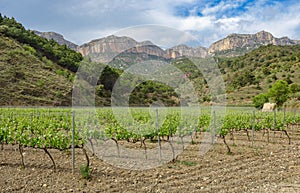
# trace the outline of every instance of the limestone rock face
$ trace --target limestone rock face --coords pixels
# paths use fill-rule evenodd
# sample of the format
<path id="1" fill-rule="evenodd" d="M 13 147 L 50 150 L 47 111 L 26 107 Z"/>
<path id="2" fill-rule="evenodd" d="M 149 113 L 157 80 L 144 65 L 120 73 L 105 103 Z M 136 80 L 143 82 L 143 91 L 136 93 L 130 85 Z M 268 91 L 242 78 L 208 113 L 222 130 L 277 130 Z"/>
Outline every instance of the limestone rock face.
<path id="1" fill-rule="evenodd" d="M 158 47 L 154 47 L 154 45 L 149 41 L 142 42 L 138 42 L 131 38 L 123 36 L 124 37 L 120 37 L 112 35 L 107 37 L 94 40 L 88 43 L 81 45 L 78 49 L 79 52 L 84 56 L 90 56 L 93 61 L 106 63 L 109 62 L 115 57 L 119 54 L 123 52 L 130 52 L 144 53 L 156 55 L 161 55 L 162 50 Z"/>
<path id="2" fill-rule="evenodd" d="M 164 50 L 163 50 L 159 47 L 155 45 L 138 45 L 136 46 L 131 48 L 125 51 L 128 53 L 147 53 L 145 54 L 161 57 L 163 57 L 165 54 Z"/>
<path id="3" fill-rule="evenodd" d="M 194 48 L 193 47 L 189 47 L 186 45 L 182 44 L 171 48 L 172 51 L 177 53 L 176 58 L 181 56 L 192 57 L 198 57 L 203 58 L 208 56 L 208 53 L 206 48 L 202 47 L 198 47 Z"/>
<path id="4" fill-rule="evenodd" d="M 278 38 L 274 37 L 271 33 L 265 31 L 261 31 L 255 34 L 232 34 L 223 39 L 220 40 L 214 43 L 210 46 L 208 50 L 210 54 L 213 54 L 224 51 L 236 50 L 240 50 L 242 52 L 249 51 L 259 47 L 259 46 L 271 44 L 276 45 L 290 45 L 299 44 L 300 42 L 299 40 L 292 40 L 286 37 Z"/>
<path id="5" fill-rule="evenodd" d="M 106 63 L 111 61 L 115 57 L 124 52 L 129 53 L 138 54 L 142 54 L 141 53 L 159 57 L 160 58 L 169 59 L 173 59 L 184 56 L 202 57 L 206 57 L 208 54 L 206 49 L 202 47 L 194 48 L 183 45 L 176 46 L 170 49 L 164 50 L 150 42 L 151 41 L 138 42 L 131 38 L 127 37 L 118 37 L 113 35 L 107 37 L 91 41 L 91 42 L 84 44 L 77 49 L 84 56 L 90 56 L 93 61 L 101 62 Z"/>
<path id="6" fill-rule="evenodd" d="M 83 54 L 84 56 L 87 55 L 95 53 L 114 52 L 119 53 L 124 51 L 137 45 L 137 42 L 131 38 L 125 37 L 107 36 L 109 37 L 93 40 L 91 42 L 84 44 L 78 48 L 79 52 Z"/>

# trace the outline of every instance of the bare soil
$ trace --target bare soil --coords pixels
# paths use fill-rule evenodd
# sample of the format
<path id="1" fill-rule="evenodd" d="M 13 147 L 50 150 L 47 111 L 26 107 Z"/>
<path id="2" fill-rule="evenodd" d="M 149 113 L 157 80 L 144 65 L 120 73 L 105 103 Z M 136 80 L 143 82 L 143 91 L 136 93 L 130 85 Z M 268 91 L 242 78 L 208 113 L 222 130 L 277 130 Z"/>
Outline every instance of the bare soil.
<path id="1" fill-rule="evenodd" d="M 89 150 L 88 152 L 91 163 L 91 179 L 84 179 L 81 174 L 79 168 L 85 164 L 85 157 L 80 149 L 76 149 L 76 164 L 75 173 L 72 174 L 71 154 L 70 151 L 61 152 L 56 150 L 49 150 L 57 165 L 57 169 L 54 171 L 51 161 L 44 151 L 28 148 L 24 150 L 24 154 L 25 169 L 21 165 L 21 157 L 17 146 L 4 145 L 4 149 L 0 151 L 0 192 L 6 193 L 11 192 L 132 192 L 300 192 L 300 132 L 299 128 L 288 129 L 288 132 L 291 137 L 291 143 L 289 146 L 287 137 L 279 132 L 270 132 L 269 139 L 267 143 L 267 134 L 262 132 L 256 132 L 253 148 L 245 132 L 234 133 L 234 141 L 229 134 L 226 139 L 233 153 L 228 156 L 226 147 L 220 138 L 211 150 L 203 156 L 199 155 L 200 136 L 194 141 L 197 143 L 189 145 L 185 151 L 179 155 L 175 162 L 169 163 L 157 168 L 139 171 L 133 170 L 120 169 L 102 161 L 97 157 L 93 156 Z"/>

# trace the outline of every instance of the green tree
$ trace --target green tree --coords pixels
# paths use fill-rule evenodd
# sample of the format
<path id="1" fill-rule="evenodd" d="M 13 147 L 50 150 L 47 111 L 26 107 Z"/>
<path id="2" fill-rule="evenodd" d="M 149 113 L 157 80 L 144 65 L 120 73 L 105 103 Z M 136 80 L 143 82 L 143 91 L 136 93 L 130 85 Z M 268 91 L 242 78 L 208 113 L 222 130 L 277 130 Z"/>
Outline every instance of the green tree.
<path id="1" fill-rule="evenodd" d="M 262 109 L 262 108 L 264 104 L 265 103 L 269 102 L 269 99 L 267 94 L 262 93 L 258 95 L 253 98 L 253 103 L 255 107 L 255 108 Z"/>
<path id="2" fill-rule="evenodd" d="M 255 77 L 252 72 L 248 71 L 242 71 L 244 72 L 240 72 L 236 73 L 232 80 L 230 84 L 235 88 L 243 87 L 247 85 L 255 84 Z"/>
<path id="3" fill-rule="evenodd" d="M 282 80 L 277 80 L 268 91 L 268 95 L 278 106 L 282 106 L 284 102 L 286 102 L 288 98 L 288 94 L 290 93 L 290 89 L 288 83 L 286 81 Z"/>

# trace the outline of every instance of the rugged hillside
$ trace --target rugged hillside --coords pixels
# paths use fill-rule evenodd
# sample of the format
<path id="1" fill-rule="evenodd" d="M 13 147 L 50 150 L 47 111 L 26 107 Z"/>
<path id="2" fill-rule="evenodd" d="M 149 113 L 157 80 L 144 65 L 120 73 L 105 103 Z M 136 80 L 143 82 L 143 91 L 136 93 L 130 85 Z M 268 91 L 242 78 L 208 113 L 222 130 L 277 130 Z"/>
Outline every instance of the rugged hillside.
<path id="1" fill-rule="evenodd" d="M 13 39 L 0 34 L 0 85 L 0 105 L 18 105 L 24 106 L 31 105 L 35 106 L 46 105 L 70 105 L 71 101 L 72 80 L 73 76 L 68 73 L 67 71 L 51 61 L 45 58 L 41 60 L 32 53 L 34 49 L 27 45 L 22 45 Z"/>
<path id="2" fill-rule="evenodd" d="M 54 35 L 55 39 L 48 40 L 26 29 L 12 18 L 0 17 L 0 90 L 0 105 L 71 105 L 72 84 L 75 74 L 82 60 L 82 55 L 64 45 L 60 45 L 54 41 L 63 36 Z M 214 51 L 215 60 L 218 64 L 225 80 L 229 105 L 251 105 L 253 97 L 260 93 L 264 92 L 277 80 L 284 80 L 288 82 L 292 90 L 290 104 L 298 104 L 300 97 L 300 45 L 293 45 L 300 42 L 286 38 L 275 38 L 269 33 L 263 31 L 253 35 L 232 35 L 214 44 L 214 50 L 221 49 L 222 51 Z M 164 50 L 149 42 L 139 42 L 127 37 L 108 36 L 110 37 L 95 40 L 78 48 L 86 57 L 84 61 L 92 65 L 105 65 L 90 60 L 111 61 L 100 76 L 95 89 L 97 105 L 110 105 L 114 85 L 124 70 L 136 62 L 151 61 L 159 61 L 150 63 L 149 69 L 154 70 L 160 65 L 167 63 L 171 64 L 178 68 L 181 72 L 157 72 L 160 76 L 172 81 L 177 73 L 179 79 L 183 81 L 189 80 L 193 83 L 201 103 L 211 101 L 210 90 L 201 72 L 188 57 L 199 57 L 199 61 L 205 63 L 209 62 L 208 52 L 204 47 L 194 48 L 183 45 Z M 183 97 L 188 102 L 190 96 L 179 96 L 177 90 L 159 82 L 155 82 L 158 78 L 148 78 L 153 81 L 142 81 L 141 77 L 135 77 L 131 74 L 125 75 L 124 90 L 134 88 L 130 95 L 130 105 L 137 106 L 150 105 L 154 102 L 161 101 L 168 106 L 175 106 L 180 104 L 179 97 Z M 205 78 L 214 77 L 213 69 L 207 68 L 207 73 L 211 75 Z M 247 49 L 247 53 L 237 57 L 227 57 L 231 54 L 236 53 L 243 54 Z M 136 86 L 133 80 L 137 80 L 141 83 Z M 277 45 L 260 46 L 272 43 Z M 90 78 L 88 73 L 85 78 Z M 226 47 L 226 41 L 229 42 Z"/>
<path id="3" fill-rule="evenodd" d="M 9 105 L 18 106 L 70 106 L 72 103 L 72 93 L 73 81 L 78 68 L 83 58 L 81 54 L 74 51 L 68 48 L 64 45 L 60 45 L 52 39 L 48 40 L 35 34 L 31 31 L 26 29 L 13 18 L 2 17 L 0 13 L 0 85 L 0 106 L 5 106 Z M 97 95 L 96 100 L 98 105 L 107 105 L 107 97 L 101 97 Z M 99 88 L 102 88 L 101 82 L 99 82 Z M 103 76 L 104 80 L 109 77 Z M 103 92 L 107 90 L 103 89 Z"/>
<path id="4" fill-rule="evenodd" d="M 291 94 L 290 106 L 300 105 L 300 93 L 291 87 L 298 88 L 300 87 L 300 45 L 281 46 L 269 45 L 267 46 L 262 46 L 242 56 L 227 58 L 218 58 L 216 59 L 219 63 L 220 68 L 224 76 L 224 80 L 226 81 L 226 87 L 228 95 L 228 102 L 232 104 L 251 104 L 253 97 L 260 93 L 266 93 L 269 88 L 278 80 L 285 80 L 291 88 Z"/>
<path id="5" fill-rule="evenodd" d="M 52 39 L 48 40 L 45 38 L 37 35 L 31 31 L 26 29 L 12 18 L 2 17 L 0 14 L 0 102 L 0 106 L 5 106 L 9 105 L 18 106 L 68 106 L 72 104 L 72 93 L 73 81 L 79 65 L 84 62 L 88 63 L 90 67 L 95 66 L 104 67 L 104 64 L 92 62 L 87 57 L 83 62 L 81 54 L 74 51 L 68 48 L 64 45 L 60 45 Z M 151 81 L 147 81 L 139 85 L 135 85 L 136 89 L 131 94 L 130 105 L 137 106 L 150 105 L 157 100 L 162 101 L 168 106 L 178 105 L 178 100 L 176 94 L 172 88 L 157 82 Z M 85 84 L 88 84 L 96 79 L 98 79 L 95 89 L 95 104 L 101 106 L 106 105 L 110 105 L 112 92 L 114 84 L 123 71 L 106 66 L 101 74 L 96 77 L 91 76 L 94 73 L 80 74 L 86 79 Z M 127 83 L 131 86 L 132 77 L 129 75 Z M 84 87 L 81 92 L 85 92 Z M 89 84 L 84 86 L 90 87 Z M 145 41 L 144 44 L 149 44 Z"/>
<path id="6" fill-rule="evenodd" d="M 231 56 L 241 55 L 245 53 L 255 49 L 259 47 L 259 46 L 272 44 L 273 45 L 293 45 L 300 44 L 300 40 L 292 40 L 286 37 L 279 38 L 275 38 L 271 33 L 265 31 L 261 31 L 255 34 L 232 34 L 223 39 L 220 40 L 214 43 L 210 46 L 208 50 L 210 54 L 220 55 Z"/>
<path id="7" fill-rule="evenodd" d="M 72 105 L 72 90 L 74 77 L 74 73 L 58 65 L 45 57 L 41 59 L 35 56 L 35 49 L 30 46 L 22 44 L 13 39 L 0 34 L 0 99 L 0 106 L 68 106 Z M 160 83 L 156 83 L 152 81 L 147 81 L 142 84 L 137 86 L 131 94 L 130 105 L 137 106 L 151 105 L 152 102 L 158 100 L 163 101 L 168 106 L 178 106 L 176 94 L 173 89 Z M 112 89 L 115 83 L 122 71 L 111 68 L 107 66 L 99 77 L 98 84 L 95 88 L 96 90 L 96 105 L 103 106 L 110 105 Z M 102 64 L 93 63 L 93 65 L 100 65 Z M 133 78 L 127 77 L 131 80 Z"/>
<path id="8" fill-rule="evenodd" d="M 66 45 L 71 49 L 77 51 L 78 47 L 79 46 L 75 44 L 65 39 L 64 39 L 63 35 L 59 34 L 55 32 L 41 32 L 34 30 L 33 32 L 36 34 L 49 40 L 53 39 L 54 40 L 61 45 Z"/>
<path id="9" fill-rule="evenodd" d="M 1 71 L 0 76 L 1 81 L 0 105 L 31 105 L 35 106 L 40 105 L 71 105 L 71 98 L 72 82 L 74 78 L 74 73 L 77 69 L 82 58 L 81 54 L 69 49 L 65 46 L 60 45 L 53 40 L 49 41 L 47 39 L 38 36 L 31 31 L 27 30 L 13 18 L 2 17 L 0 14 L 0 67 Z"/>

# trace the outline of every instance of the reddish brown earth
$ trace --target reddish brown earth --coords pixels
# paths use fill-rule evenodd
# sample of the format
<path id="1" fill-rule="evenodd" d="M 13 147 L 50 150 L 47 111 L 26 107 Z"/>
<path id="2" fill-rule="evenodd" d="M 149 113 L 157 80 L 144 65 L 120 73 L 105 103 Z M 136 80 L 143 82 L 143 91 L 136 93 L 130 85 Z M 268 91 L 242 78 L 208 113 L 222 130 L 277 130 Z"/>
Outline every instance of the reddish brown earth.
<path id="1" fill-rule="evenodd" d="M 51 161 L 45 153 L 41 150 L 29 149 L 25 149 L 24 156 L 25 168 L 21 168 L 21 157 L 16 146 L 12 146 L 4 145 L 4 150 L 0 150 L 0 192 L 6 193 L 11 192 L 300 192 L 300 129 L 288 130 L 293 142 L 289 145 L 286 136 L 278 132 L 273 138 L 273 132 L 270 133 L 270 142 L 267 144 L 267 136 L 260 132 L 255 133 L 254 147 L 251 147 L 251 143 L 244 132 L 234 134 L 234 146 L 232 141 L 228 135 L 227 140 L 233 153 L 230 155 L 226 155 L 226 147 L 220 138 L 210 151 L 203 156 L 199 156 L 199 142 L 189 146 L 178 158 L 176 162 L 167 164 L 154 169 L 139 171 L 129 170 L 117 168 L 106 163 L 93 156 L 88 152 L 90 157 L 92 173 L 91 178 L 87 180 L 82 178 L 79 167 L 86 162 L 81 150 L 76 150 L 76 167 L 75 174 L 72 174 L 71 160 L 71 156 L 70 152 L 62 152 L 55 150 L 50 151 L 55 160 L 57 167 L 56 171 L 53 170 Z"/>

